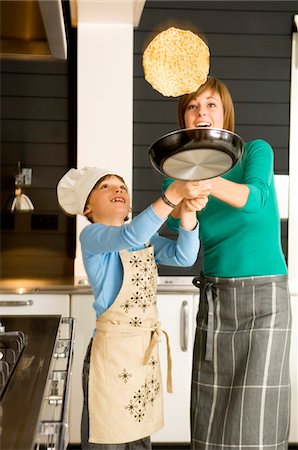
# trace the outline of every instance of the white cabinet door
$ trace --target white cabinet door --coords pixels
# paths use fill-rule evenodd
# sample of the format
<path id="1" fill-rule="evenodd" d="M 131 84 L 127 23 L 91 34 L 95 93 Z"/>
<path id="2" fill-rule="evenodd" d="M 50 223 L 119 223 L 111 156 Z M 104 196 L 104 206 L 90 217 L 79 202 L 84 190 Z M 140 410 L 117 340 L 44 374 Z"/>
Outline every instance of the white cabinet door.
<path id="1" fill-rule="evenodd" d="M 0 294 L 0 315 L 58 315 L 69 316 L 70 309 L 69 304 L 69 294 Z"/>
<path id="2" fill-rule="evenodd" d="M 195 297 L 191 294 L 170 294 L 158 294 L 158 307 L 161 324 L 162 329 L 166 331 L 169 337 L 170 341 L 172 360 L 173 394 L 166 393 L 167 358 L 165 340 L 164 338 L 160 344 L 160 356 L 163 376 L 165 420 L 165 424 L 164 428 L 152 436 L 152 442 L 177 443 L 181 443 L 190 442 L 190 397 L 193 343 L 194 303 Z"/>
<path id="3" fill-rule="evenodd" d="M 291 351 L 290 366 L 291 388 L 291 417 L 290 428 L 289 443 L 298 443 L 298 430 L 297 426 L 298 420 L 298 295 L 291 295 L 292 313 L 292 332 Z"/>
<path id="4" fill-rule="evenodd" d="M 87 347 L 95 327 L 95 312 L 92 306 L 94 299 L 93 295 L 79 294 L 71 295 L 70 310 L 71 308 L 71 316 L 76 319 L 76 329 L 75 336 L 74 353 L 72 371 L 72 381 L 70 401 L 69 439 L 70 444 L 78 444 L 81 440 L 80 435 L 81 417 L 83 402 L 82 379 L 82 373 L 83 363 Z"/>

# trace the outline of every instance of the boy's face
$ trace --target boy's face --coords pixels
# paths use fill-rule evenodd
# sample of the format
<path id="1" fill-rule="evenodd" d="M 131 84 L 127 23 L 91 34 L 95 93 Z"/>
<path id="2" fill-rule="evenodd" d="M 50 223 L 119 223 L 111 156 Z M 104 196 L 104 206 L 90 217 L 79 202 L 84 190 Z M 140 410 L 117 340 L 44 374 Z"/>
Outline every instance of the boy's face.
<path id="1" fill-rule="evenodd" d="M 117 176 L 111 176 L 100 182 L 95 189 L 93 189 L 89 196 L 85 210 L 85 215 L 91 215 L 94 223 L 101 223 L 105 225 L 117 226 L 122 225 L 129 212 L 130 206 L 130 198 L 127 187 Z"/>

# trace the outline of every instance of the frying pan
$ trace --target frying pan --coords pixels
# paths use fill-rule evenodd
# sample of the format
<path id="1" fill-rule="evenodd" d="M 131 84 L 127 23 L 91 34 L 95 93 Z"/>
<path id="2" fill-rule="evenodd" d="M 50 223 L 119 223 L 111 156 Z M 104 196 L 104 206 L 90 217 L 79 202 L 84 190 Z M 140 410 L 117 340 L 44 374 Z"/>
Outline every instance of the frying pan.
<path id="1" fill-rule="evenodd" d="M 244 147 L 244 142 L 240 136 L 230 131 L 216 128 L 200 128 L 192 129 L 188 128 L 175 131 L 165 135 L 152 144 L 149 149 L 149 159 L 152 165 L 159 173 L 175 179 L 188 181 L 209 179 L 224 174 L 234 166 L 242 155 Z"/>

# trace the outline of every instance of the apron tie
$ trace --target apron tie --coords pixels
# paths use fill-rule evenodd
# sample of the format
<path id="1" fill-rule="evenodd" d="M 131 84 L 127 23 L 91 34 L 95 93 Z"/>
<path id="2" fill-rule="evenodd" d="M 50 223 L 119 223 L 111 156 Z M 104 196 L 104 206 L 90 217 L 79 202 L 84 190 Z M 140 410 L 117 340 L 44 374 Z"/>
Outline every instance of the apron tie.
<path id="1" fill-rule="evenodd" d="M 168 335 L 165 331 L 161 329 L 160 324 L 158 321 L 152 329 L 153 332 L 151 338 L 150 344 L 145 353 L 144 359 L 144 363 L 142 364 L 146 365 L 148 362 L 154 347 L 161 339 L 162 332 L 165 336 L 166 337 L 167 353 L 167 390 L 168 394 L 173 392 L 172 377 L 172 361 L 171 356 L 169 339 Z"/>
<path id="2" fill-rule="evenodd" d="M 212 361 L 213 357 L 213 351 L 214 329 L 214 300 L 213 296 L 216 296 L 214 289 L 214 285 L 212 282 L 204 280 L 201 275 L 200 277 L 196 277 L 193 279 L 193 283 L 196 287 L 200 288 L 202 294 L 202 298 L 206 298 L 208 305 L 207 328 L 205 359 L 207 361 Z"/>

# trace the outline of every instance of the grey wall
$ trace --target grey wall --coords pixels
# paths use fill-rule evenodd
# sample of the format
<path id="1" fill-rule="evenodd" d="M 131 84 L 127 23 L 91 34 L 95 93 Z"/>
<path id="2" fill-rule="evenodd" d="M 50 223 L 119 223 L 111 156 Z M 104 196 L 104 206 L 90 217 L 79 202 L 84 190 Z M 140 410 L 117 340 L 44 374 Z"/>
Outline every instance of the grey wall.
<path id="1" fill-rule="evenodd" d="M 134 213 L 139 212 L 159 195 L 161 187 L 162 177 L 151 168 L 147 155 L 150 144 L 163 135 L 178 128 L 176 116 L 177 99 L 164 97 L 153 89 L 144 79 L 142 64 L 142 54 L 148 43 L 157 33 L 171 26 L 189 29 L 203 34 L 207 40 L 211 55 L 210 75 L 220 78 L 229 88 L 235 104 L 236 122 L 236 132 L 246 140 L 261 138 L 266 140 L 272 145 L 275 155 L 275 174 L 288 174 L 289 110 L 290 85 L 291 43 L 294 15 L 298 10 L 298 1 L 278 1 L 147 1 L 138 27 L 135 31 L 134 84 Z M 160 268 L 161 275 L 195 275 L 200 269 L 200 258 L 192 269 Z M 287 255 L 287 221 L 282 221 L 282 237 L 284 251 Z M 171 235 L 165 228 L 164 235 Z"/>

